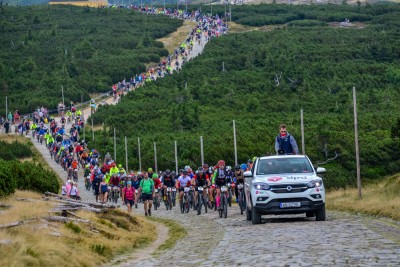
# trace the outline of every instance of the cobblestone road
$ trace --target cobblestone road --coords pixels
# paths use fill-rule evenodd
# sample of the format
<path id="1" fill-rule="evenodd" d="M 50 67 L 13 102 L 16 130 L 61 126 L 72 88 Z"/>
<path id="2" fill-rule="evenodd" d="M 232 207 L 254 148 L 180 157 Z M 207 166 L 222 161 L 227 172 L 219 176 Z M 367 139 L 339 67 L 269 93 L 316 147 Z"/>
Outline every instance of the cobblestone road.
<path id="1" fill-rule="evenodd" d="M 229 209 L 227 219 L 220 219 L 215 211 L 198 216 L 192 211 L 188 214 L 181 214 L 177 207 L 170 211 L 166 211 L 164 205 L 158 210 L 153 212 L 153 216 L 172 219 L 184 226 L 188 233 L 187 237 L 177 243 L 172 249 L 146 259 L 122 263 L 119 266 L 255 266 L 400 266 L 400 223 L 336 212 L 328 212 L 327 222 L 319 222 L 301 215 L 291 216 L 264 216 L 262 225 L 253 225 L 245 220 L 245 216 L 240 214 L 237 205 Z M 44 145 L 39 144 L 33 139 L 35 145 L 52 167 L 65 182 L 66 174 L 51 158 Z M 79 186 L 83 201 L 94 201 L 93 193 L 85 190 L 82 177 L 84 173 L 80 173 Z M 205 40 L 200 47 L 194 49 L 192 56 L 201 53 Z M 133 214 L 143 214 L 143 208 L 140 204 L 139 209 L 134 209 Z"/>

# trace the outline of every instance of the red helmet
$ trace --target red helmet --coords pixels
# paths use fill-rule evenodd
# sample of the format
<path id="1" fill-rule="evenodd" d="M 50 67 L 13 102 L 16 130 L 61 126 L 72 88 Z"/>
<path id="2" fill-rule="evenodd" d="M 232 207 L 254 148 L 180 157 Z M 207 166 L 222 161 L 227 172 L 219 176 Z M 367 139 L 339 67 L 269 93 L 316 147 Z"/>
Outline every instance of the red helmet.
<path id="1" fill-rule="evenodd" d="M 225 161 L 223 160 L 219 160 L 218 163 L 218 165 L 225 165 Z"/>

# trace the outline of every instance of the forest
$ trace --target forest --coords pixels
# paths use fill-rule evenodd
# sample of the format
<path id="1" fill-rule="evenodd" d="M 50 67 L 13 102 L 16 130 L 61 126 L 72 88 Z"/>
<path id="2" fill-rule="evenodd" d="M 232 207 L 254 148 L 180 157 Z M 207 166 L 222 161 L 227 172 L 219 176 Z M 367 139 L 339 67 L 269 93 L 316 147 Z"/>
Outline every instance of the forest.
<path id="1" fill-rule="evenodd" d="M 31 112 L 39 106 L 44 105 L 53 110 L 61 99 L 63 87 L 65 103 L 86 101 L 93 94 L 109 91 L 113 83 L 120 81 L 124 78 L 128 79 L 136 73 L 140 73 L 146 69 L 145 65 L 151 62 L 158 62 L 162 56 L 168 55 L 168 51 L 155 39 L 168 35 L 182 25 L 182 21 L 161 16 L 148 16 L 125 9 L 99 9 L 84 7 L 42 5 L 44 6 L 15 7 L 1 6 L 0 11 L 0 91 L 1 96 L 8 96 L 8 103 L 11 110 L 18 109 L 22 114 Z M 0 113 L 5 115 L 5 100 L 0 102 Z"/>
<path id="2" fill-rule="evenodd" d="M 158 169 L 174 168 L 174 141 L 177 140 L 180 165 L 200 166 L 200 135 L 204 138 L 205 161 L 212 165 L 221 158 L 234 165 L 234 154 L 232 120 L 236 120 L 238 155 L 240 164 L 255 156 L 274 153 L 274 138 L 278 132 L 278 125 L 284 122 L 300 146 L 300 110 L 304 109 L 305 137 L 306 153 L 314 163 L 323 162 L 339 154 L 336 159 L 323 166 L 328 168 L 326 183 L 328 187 L 343 187 L 355 184 L 354 128 L 352 90 L 353 86 L 357 89 L 362 178 L 376 179 L 388 174 L 400 171 L 399 134 L 400 95 L 399 91 L 400 79 L 400 17 L 397 4 L 367 7 L 377 11 L 371 12 L 372 18 L 361 28 L 340 28 L 315 23 L 293 24 L 270 31 L 257 31 L 227 35 L 211 41 L 201 56 L 194 61 L 187 64 L 179 74 L 149 84 L 124 98 L 120 105 L 103 107 L 93 116 L 94 124 L 104 125 L 103 131 L 97 131 L 93 143 L 90 138 L 90 144 L 102 152 L 113 151 L 113 127 L 117 133 L 117 160 L 125 163 L 124 136 L 128 136 L 129 166 L 133 169 L 138 169 L 137 152 L 137 137 L 141 138 L 142 168 L 154 167 L 153 141 L 157 143 Z M 313 10 L 313 6 L 299 8 Z"/>

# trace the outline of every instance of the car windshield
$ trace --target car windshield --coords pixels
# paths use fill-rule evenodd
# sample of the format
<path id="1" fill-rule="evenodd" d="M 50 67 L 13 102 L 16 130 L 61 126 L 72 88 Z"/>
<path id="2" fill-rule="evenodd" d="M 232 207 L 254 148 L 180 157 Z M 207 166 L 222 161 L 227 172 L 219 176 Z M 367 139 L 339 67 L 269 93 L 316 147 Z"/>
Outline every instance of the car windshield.
<path id="1" fill-rule="evenodd" d="M 257 168 L 256 174 L 259 175 L 277 174 L 288 173 L 312 173 L 313 169 L 309 161 L 305 158 L 291 158 L 274 158 L 260 159 Z"/>

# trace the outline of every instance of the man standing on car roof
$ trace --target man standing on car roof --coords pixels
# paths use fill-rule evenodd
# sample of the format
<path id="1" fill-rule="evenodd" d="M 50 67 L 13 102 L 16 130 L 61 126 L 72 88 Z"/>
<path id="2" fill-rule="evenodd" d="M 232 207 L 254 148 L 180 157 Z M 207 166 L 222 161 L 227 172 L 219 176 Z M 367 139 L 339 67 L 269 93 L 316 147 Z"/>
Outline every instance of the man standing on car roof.
<path id="1" fill-rule="evenodd" d="M 282 124 L 279 126 L 280 132 L 278 135 L 275 140 L 275 150 L 277 154 L 283 153 L 284 154 L 299 154 L 299 152 L 297 144 L 295 138 L 287 132 L 287 128 L 285 124 Z"/>

